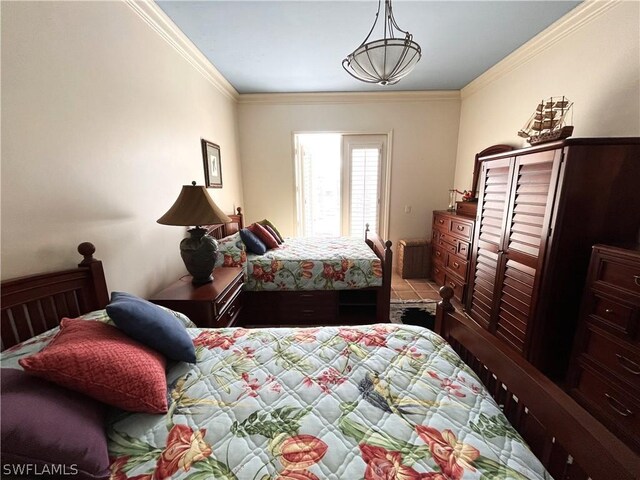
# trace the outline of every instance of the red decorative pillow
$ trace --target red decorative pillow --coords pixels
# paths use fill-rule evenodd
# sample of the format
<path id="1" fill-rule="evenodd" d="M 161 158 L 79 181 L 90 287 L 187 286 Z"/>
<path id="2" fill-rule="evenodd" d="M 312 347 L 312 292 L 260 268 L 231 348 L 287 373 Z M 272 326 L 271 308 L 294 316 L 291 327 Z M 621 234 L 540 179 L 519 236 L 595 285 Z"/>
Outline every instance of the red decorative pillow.
<path id="1" fill-rule="evenodd" d="M 259 238 L 266 245 L 268 249 L 278 248 L 278 242 L 268 230 L 263 226 L 258 223 L 254 223 L 247 227 L 247 228 Z"/>
<path id="2" fill-rule="evenodd" d="M 115 327 L 99 322 L 88 322 L 83 320 L 66 318 L 61 321 L 60 331 L 43 350 L 31 356 L 19 360 L 20 364 L 27 372 L 73 390 L 78 391 L 103 402 L 129 411 L 151 413 L 167 413 L 167 389 L 165 371 L 166 361 L 161 354 L 135 341 Z"/>

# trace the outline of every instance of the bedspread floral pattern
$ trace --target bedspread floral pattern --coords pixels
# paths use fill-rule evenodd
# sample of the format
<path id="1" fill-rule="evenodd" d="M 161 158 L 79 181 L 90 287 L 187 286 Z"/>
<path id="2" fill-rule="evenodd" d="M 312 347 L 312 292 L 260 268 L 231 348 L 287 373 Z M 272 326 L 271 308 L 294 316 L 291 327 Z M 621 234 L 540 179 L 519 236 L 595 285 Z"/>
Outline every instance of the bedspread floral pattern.
<path id="1" fill-rule="evenodd" d="M 197 364 L 178 363 L 168 370 L 169 412 L 165 415 L 146 415 L 114 411 L 108 430 L 113 480 L 202 479 L 292 480 L 351 479 L 379 480 L 542 479 L 550 478 L 475 376 L 439 336 L 418 327 L 390 324 L 368 326 L 302 329 L 188 329 L 197 348 Z M 46 345 L 46 339 L 9 352 L 11 360 Z"/>
<path id="2" fill-rule="evenodd" d="M 247 254 L 245 290 L 332 290 L 353 289 L 378 286 L 382 285 L 382 265 L 379 259 L 363 240 L 344 237 L 337 238 L 289 238 L 279 248 L 268 250 L 264 255 Z"/>

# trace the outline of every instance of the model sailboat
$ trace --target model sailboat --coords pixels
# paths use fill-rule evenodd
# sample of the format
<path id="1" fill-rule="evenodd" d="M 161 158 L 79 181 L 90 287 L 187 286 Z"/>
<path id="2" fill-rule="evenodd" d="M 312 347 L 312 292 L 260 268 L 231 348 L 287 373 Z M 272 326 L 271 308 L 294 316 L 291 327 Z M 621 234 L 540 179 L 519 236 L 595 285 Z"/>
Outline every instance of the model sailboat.
<path id="1" fill-rule="evenodd" d="M 527 139 L 531 145 L 566 138 L 572 134 L 574 127 L 565 124 L 568 114 L 572 107 L 573 103 L 563 96 L 561 97 L 552 97 L 539 103 L 534 113 L 526 124 L 518 133 L 519 136 Z"/>

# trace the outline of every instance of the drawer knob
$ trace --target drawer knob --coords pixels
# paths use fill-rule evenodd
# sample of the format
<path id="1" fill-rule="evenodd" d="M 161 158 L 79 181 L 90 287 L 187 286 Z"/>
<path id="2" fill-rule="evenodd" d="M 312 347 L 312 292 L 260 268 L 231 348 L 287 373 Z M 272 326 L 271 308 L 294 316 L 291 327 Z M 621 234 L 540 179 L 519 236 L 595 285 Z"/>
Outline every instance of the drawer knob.
<path id="1" fill-rule="evenodd" d="M 445 222 L 442 220 L 438 220 L 439 225 L 440 224 L 443 224 Z"/>
<path id="2" fill-rule="evenodd" d="M 441 252 L 437 251 L 436 252 L 436 256 L 441 256 Z"/>
<path id="3" fill-rule="evenodd" d="M 458 262 L 453 262 L 454 269 L 455 267 L 456 269 L 460 267 L 458 266 L 460 266 Z"/>
<path id="4" fill-rule="evenodd" d="M 449 282 L 449 286 L 454 289 L 456 288 L 456 284 L 453 282 Z"/>
<path id="5" fill-rule="evenodd" d="M 640 365 L 633 361 L 620 354 L 615 354 L 621 367 L 627 371 L 635 375 L 640 375 Z"/>
<path id="6" fill-rule="evenodd" d="M 464 227 L 459 225 L 456 227 L 458 231 L 463 231 L 464 229 Z"/>
<path id="7" fill-rule="evenodd" d="M 634 281 L 636 284 L 636 285 L 640 286 L 640 275 L 635 275 L 634 277 Z"/>
<path id="8" fill-rule="evenodd" d="M 605 309 L 605 313 L 609 314 L 613 314 L 615 312 L 614 309 L 610 308 L 606 308 L 608 309 Z"/>
<path id="9" fill-rule="evenodd" d="M 605 392 L 605 396 L 612 410 L 613 410 L 617 413 L 622 416 L 627 417 L 634 413 L 626 407 L 626 406 L 616 399 Z"/>

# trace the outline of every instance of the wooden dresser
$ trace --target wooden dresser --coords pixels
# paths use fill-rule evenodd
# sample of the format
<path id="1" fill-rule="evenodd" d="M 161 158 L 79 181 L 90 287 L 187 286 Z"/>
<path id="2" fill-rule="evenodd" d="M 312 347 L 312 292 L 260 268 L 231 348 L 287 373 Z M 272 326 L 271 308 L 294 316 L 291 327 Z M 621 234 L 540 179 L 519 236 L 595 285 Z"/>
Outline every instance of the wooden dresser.
<path id="1" fill-rule="evenodd" d="M 471 260 L 466 310 L 473 319 L 553 379 L 564 379 L 567 371 L 592 244 L 635 241 L 640 227 L 640 196 L 637 191 L 640 177 L 640 138 L 570 138 L 563 140 L 482 158 L 477 217 Z"/>
<path id="2" fill-rule="evenodd" d="M 640 453 L 640 245 L 624 248 L 602 245 L 594 245 L 581 312 L 579 329 L 574 346 L 570 370 L 567 380 L 571 395 L 590 412 L 632 448 Z"/>
<path id="3" fill-rule="evenodd" d="M 469 263 L 475 220 L 470 217 L 451 211 L 433 211 L 432 240 L 432 278 L 440 286 L 446 285 L 452 288 L 454 292 L 454 296 L 458 301 L 463 302 L 465 297 L 469 267 Z"/>

